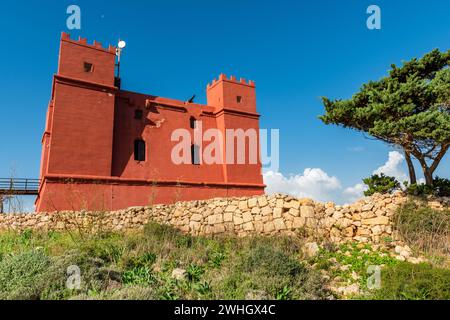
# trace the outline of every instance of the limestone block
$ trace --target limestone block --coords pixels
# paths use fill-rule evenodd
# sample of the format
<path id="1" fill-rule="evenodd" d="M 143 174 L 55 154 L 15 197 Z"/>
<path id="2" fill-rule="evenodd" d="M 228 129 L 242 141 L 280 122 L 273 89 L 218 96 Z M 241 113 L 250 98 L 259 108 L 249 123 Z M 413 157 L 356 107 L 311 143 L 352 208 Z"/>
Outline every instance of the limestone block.
<path id="1" fill-rule="evenodd" d="M 276 218 L 281 218 L 283 210 L 281 207 L 275 207 L 273 210 L 273 217 Z"/>
<path id="2" fill-rule="evenodd" d="M 251 198 L 249 199 L 248 200 L 248 206 L 249 208 L 253 208 L 257 206 L 257 200 L 258 202 L 257 198 Z"/>
<path id="3" fill-rule="evenodd" d="M 254 226 L 252 222 L 246 222 L 248 223 L 244 223 L 243 226 L 244 231 L 252 231 L 254 230 Z"/>
<path id="4" fill-rule="evenodd" d="M 262 210 L 258 207 L 254 207 L 251 209 L 251 213 L 254 214 L 259 214 L 261 211 Z"/>
<path id="5" fill-rule="evenodd" d="M 229 222 L 233 221 L 233 213 L 229 212 L 225 212 L 227 213 L 224 213 L 224 222 Z"/>
<path id="6" fill-rule="evenodd" d="M 297 200 L 292 200 L 290 203 L 290 207 L 297 210 L 300 208 L 300 202 Z"/>
<path id="7" fill-rule="evenodd" d="M 306 218 L 300 217 L 294 217 L 293 222 L 293 223 L 292 227 L 295 228 L 303 228 L 306 224 Z"/>
<path id="8" fill-rule="evenodd" d="M 197 221 L 197 222 L 202 220 L 203 216 L 200 214 L 194 214 L 191 216 L 191 220 L 193 221 Z"/>
<path id="9" fill-rule="evenodd" d="M 286 226 L 283 220 L 284 219 L 278 218 L 280 219 L 275 219 L 273 222 L 274 226 L 276 230 L 285 230 L 286 228 Z"/>
<path id="10" fill-rule="evenodd" d="M 282 199 L 278 199 L 277 198 L 275 207 L 278 208 L 283 208 L 284 206 L 284 200 Z"/>
<path id="11" fill-rule="evenodd" d="M 300 216 L 300 212 L 299 210 L 292 207 L 292 208 L 289 209 L 289 214 L 295 217 L 296 217 Z"/>
<path id="12" fill-rule="evenodd" d="M 260 207 L 264 207 L 268 205 L 267 198 L 264 196 L 262 196 L 257 199 L 258 201 L 258 203 Z"/>
<path id="13" fill-rule="evenodd" d="M 244 212 L 243 215 L 243 222 L 247 223 L 248 222 L 252 221 L 253 219 L 253 215 L 249 212 Z"/>
<path id="14" fill-rule="evenodd" d="M 269 233 L 275 230 L 275 226 L 273 222 L 266 222 L 264 225 L 264 231 L 265 233 Z"/>
<path id="15" fill-rule="evenodd" d="M 314 217 L 314 208 L 310 206 L 301 206 L 300 209 L 300 216 L 304 218 Z"/>
<path id="16" fill-rule="evenodd" d="M 238 207 L 239 209 L 243 211 L 248 209 L 248 205 L 247 200 L 243 201 L 240 201 Z"/>
<path id="17" fill-rule="evenodd" d="M 272 212 L 272 208 L 268 206 L 264 207 L 263 207 L 261 211 L 261 213 L 263 216 L 268 215 L 270 215 Z"/>
<path id="18" fill-rule="evenodd" d="M 388 225 L 389 223 L 389 218 L 385 216 L 381 216 L 379 217 L 372 218 L 370 219 L 366 219 L 362 220 L 362 224 L 365 225 Z"/>

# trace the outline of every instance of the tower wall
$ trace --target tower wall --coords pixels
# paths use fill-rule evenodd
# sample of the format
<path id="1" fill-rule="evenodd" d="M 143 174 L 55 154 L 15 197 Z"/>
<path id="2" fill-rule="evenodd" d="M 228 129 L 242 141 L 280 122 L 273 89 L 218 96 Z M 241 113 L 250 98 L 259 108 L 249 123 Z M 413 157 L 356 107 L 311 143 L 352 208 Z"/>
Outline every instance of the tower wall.
<path id="1" fill-rule="evenodd" d="M 100 43 L 88 44 L 85 39 L 73 40 L 63 32 L 61 40 L 58 71 L 53 80 L 52 96 L 48 109 L 46 127 L 42 141 L 41 184 L 36 204 L 36 211 L 78 210 L 82 209 L 107 210 L 161 203 L 172 203 L 178 201 L 208 199 L 216 197 L 247 196 L 263 194 L 264 190 L 259 159 L 259 116 L 256 112 L 255 83 L 222 75 L 207 88 L 208 105 L 204 105 L 121 90 L 114 86 L 115 48 L 111 46 L 107 49 L 102 48 Z M 174 163 L 171 152 L 180 141 L 172 141 L 172 133 L 178 129 L 188 131 L 191 138 L 188 142 L 190 151 L 191 144 L 200 144 L 200 152 L 210 143 L 200 137 L 200 141 L 194 139 L 196 130 L 190 124 L 191 117 L 201 122 L 202 134 L 209 129 L 219 129 L 225 138 L 229 129 L 255 130 L 257 145 L 257 163 L 228 164 L 225 151 L 223 163 L 208 164 Z M 136 160 L 134 146 L 136 140 L 145 142 L 145 160 Z M 245 159 L 249 159 L 248 144 Z"/>
<path id="2" fill-rule="evenodd" d="M 115 90 L 113 86 L 114 82 L 115 55 L 113 50 L 104 50 L 96 41 L 94 45 L 87 45 L 85 40 L 74 41 L 69 39 L 64 32 L 61 41 L 58 72 L 55 77 L 53 90 L 51 127 L 49 131 L 50 138 L 49 157 L 47 172 L 51 174 L 58 173 L 96 175 L 111 175 L 113 136 Z M 85 71 L 85 63 L 89 63 L 92 67 L 91 71 Z"/>
<path id="3" fill-rule="evenodd" d="M 234 76 L 228 77 L 222 74 L 219 78 L 207 86 L 207 100 L 209 105 L 214 107 L 217 115 L 217 126 L 221 131 L 226 140 L 224 159 L 224 169 L 227 183 L 263 183 L 261 171 L 259 133 L 259 115 L 256 110 L 256 100 L 255 83 L 241 78 L 239 82 Z M 245 156 L 245 163 L 239 163 L 238 158 L 238 152 L 243 149 L 239 145 L 239 137 L 230 142 L 229 130 L 233 130 L 236 135 L 243 133 L 244 139 L 242 140 L 245 144 L 244 150 Z M 249 155 L 253 152 L 256 156 L 256 162 L 250 162 L 255 159 Z M 230 158 L 226 153 L 232 152 L 234 156 Z"/>

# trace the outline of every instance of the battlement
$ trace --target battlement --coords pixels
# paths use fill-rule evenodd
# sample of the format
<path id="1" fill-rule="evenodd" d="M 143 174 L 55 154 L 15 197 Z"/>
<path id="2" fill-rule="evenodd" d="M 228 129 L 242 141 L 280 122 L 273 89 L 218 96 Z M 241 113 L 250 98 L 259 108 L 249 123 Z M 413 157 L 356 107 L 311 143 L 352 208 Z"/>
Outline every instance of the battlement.
<path id="1" fill-rule="evenodd" d="M 103 48 L 101 43 L 95 40 L 94 41 L 92 45 L 88 44 L 86 38 L 79 37 L 79 39 L 78 40 L 74 40 L 70 38 L 70 34 L 62 31 L 61 36 L 61 41 L 65 41 L 81 45 L 90 48 L 99 50 L 113 54 L 116 54 L 116 47 L 111 45 L 108 46 L 108 48 Z"/>
<path id="2" fill-rule="evenodd" d="M 241 77 L 239 81 L 235 76 L 232 76 L 228 77 L 224 74 L 220 74 L 220 75 L 218 79 L 219 80 L 213 79 L 212 83 L 208 83 L 207 85 L 207 89 L 209 89 L 213 87 L 218 83 L 221 81 L 231 82 L 234 83 L 249 86 L 254 88 L 255 86 L 255 82 L 252 80 L 247 81 L 246 79 L 242 78 Z"/>

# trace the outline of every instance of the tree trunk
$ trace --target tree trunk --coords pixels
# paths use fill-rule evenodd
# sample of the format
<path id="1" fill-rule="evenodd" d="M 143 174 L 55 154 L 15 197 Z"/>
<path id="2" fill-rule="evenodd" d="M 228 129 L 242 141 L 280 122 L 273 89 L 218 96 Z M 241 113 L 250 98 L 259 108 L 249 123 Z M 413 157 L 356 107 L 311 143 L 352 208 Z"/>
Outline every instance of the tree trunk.
<path id="1" fill-rule="evenodd" d="M 423 156 L 419 158 L 418 159 L 421 165 L 425 179 L 426 185 L 431 186 L 433 185 L 433 172 L 430 168 L 426 162 L 425 158 Z"/>
<path id="2" fill-rule="evenodd" d="M 417 180 L 414 166 L 409 152 L 405 150 L 404 152 L 405 156 L 405 159 L 408 166 L 409 175 L 410 179 L 410 184 L 416 184 L 417 182 Z"/>
<path id="3" fill-rule="evenodd" d="M 433 186 L 433 175 L 431 171 L 427 166 L 425 169 L 424 167 L 424 173 L 426 184 L 426 185 L 431 186 Z"/>

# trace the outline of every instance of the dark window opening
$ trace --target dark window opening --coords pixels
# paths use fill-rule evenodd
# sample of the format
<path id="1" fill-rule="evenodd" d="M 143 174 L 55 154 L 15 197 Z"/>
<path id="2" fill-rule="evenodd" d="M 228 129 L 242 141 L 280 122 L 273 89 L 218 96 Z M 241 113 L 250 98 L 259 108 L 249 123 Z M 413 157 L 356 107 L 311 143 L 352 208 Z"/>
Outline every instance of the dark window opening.
<path id="1" fill-rule="evenodd" d="M 195 165 L 200 165 L 200 148 L 198 145 L 192 144 L 191 147 L 191 163 Z"/>
<path id="2" fill-rule="evenodd" d="M 242 101 L 242 97 L 241 96 L 237 96 L 237 103 L 241 103 Z"/>
<path id="3" fill-rule="evenodd" d="M 195 129 L 197 125 L 197 120 L 193 117 L 191 117 L 190 120 L 190 128 Z"/>
<path id="4" fill-rule="evenodd" d="M 145 161 L 145 151 L 146 147 L 145 145 L 145 141 L 141 140 L 135 140 L 134 145 L 134 160 L 139 161 Z"/>
<path id="5" fill-rule="evenodd" d="M 137 119 L 142 119 L 143 115 L 143 110 L 137 109 L 135 111 L 134 118 Z"/>
<path id="6" fill-rule="evenodd" d="M 92 72 L 93 68 L 93 64 L 92 63 L 84 62 L 84 71 L 87 72 Z"/>

